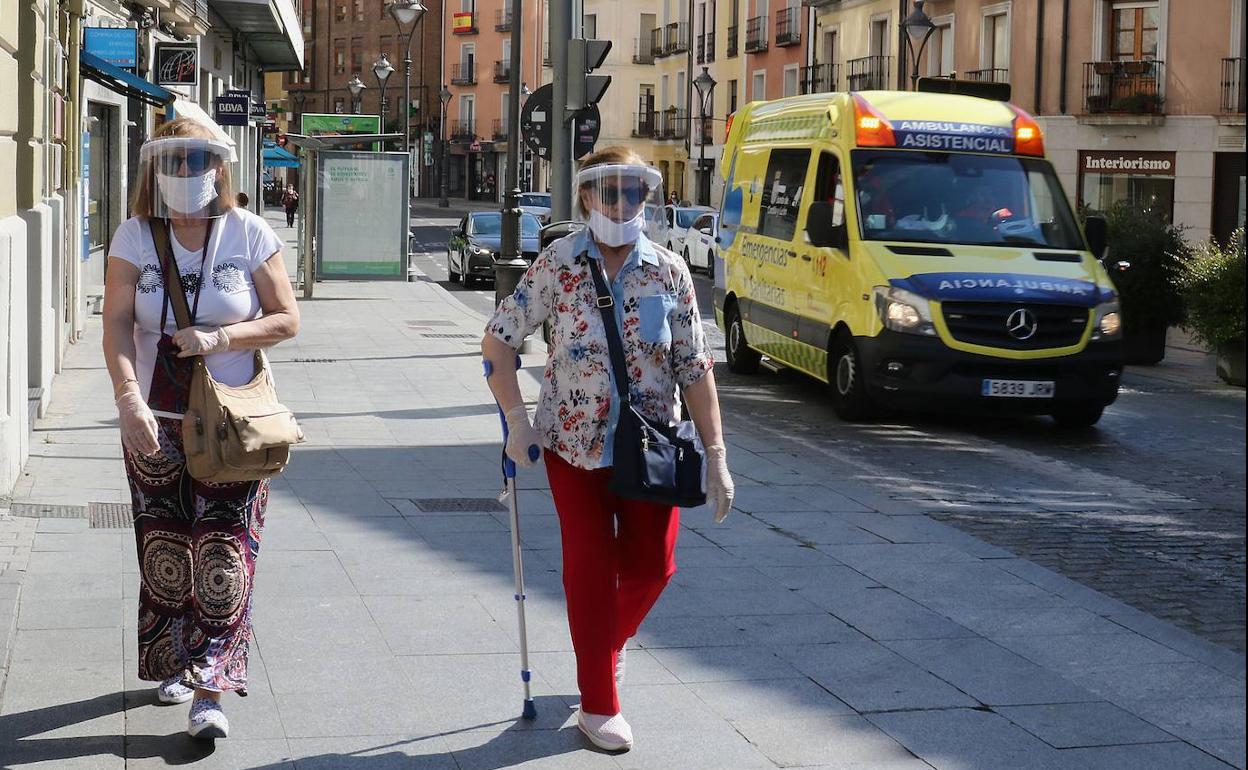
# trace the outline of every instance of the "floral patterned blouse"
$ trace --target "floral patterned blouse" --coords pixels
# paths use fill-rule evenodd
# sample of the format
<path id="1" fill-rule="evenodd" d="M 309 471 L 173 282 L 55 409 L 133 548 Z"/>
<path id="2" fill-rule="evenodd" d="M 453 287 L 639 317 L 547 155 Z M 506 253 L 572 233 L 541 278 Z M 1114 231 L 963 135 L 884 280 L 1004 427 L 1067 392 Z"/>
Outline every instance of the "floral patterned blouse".
<path id="1" fill-rule="evenodd" d="M 611 466 L 612 444 L 619 411 L 605 333 L 588 260 L 603 258 L 586 230 L 555 241 L 538 256 L 511 296 L 504 299 L 487 325 L 487 332 L 514 349 L 547 319 L 551 325 L 551 343 L 534 424 L 543 439 L 544 446 L 575 467 L 590 469 Z M 611 283 L 618 327 L 622 329 L 632 404 L 647 418 L 673 425 L 678 418 L 678 391 L 698 382 L 714 366 L 703 330 L 690 274 L 683 260 L 642 236 Z"/>

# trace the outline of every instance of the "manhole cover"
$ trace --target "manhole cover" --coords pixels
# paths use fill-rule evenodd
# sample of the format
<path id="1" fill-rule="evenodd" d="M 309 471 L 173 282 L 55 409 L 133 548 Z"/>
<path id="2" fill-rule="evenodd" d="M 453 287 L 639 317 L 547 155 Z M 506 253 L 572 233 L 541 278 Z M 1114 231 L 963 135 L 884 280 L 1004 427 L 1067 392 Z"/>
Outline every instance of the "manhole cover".
<path id="1" fill-rule="evenodd" d="M 91 528 L 133 528 L 133 521 L 132 506 L 127 503 L 90 502 L 87 507 Z"/>
<path id="2" fill-rule="evenodd" d="M 438 339 L 479 339 L 481 335 L 469 333 L 424 333 L 420 336 L 427 338 Z"/>
<path id="3" fill-rule="evenodd" d="M 42 518 L 87 518 L 87 506 L 31 503 L 12 503 L 11 508 L 11 515 L 23 517 Z"/>
<path id="4" fill-rule="evenodd" d="M 508 510 L 494 498 L 427 498 L 411 500 L 422 512 L 491 512 Z"/>

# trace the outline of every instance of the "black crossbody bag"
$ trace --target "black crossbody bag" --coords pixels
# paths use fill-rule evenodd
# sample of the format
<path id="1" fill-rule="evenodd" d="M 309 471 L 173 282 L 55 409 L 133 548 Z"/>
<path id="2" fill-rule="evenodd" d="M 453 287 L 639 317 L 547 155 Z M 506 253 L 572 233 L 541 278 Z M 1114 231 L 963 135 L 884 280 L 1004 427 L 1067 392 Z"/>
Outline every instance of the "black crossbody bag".
<path id="1" fill-rule="evenodd" d="M 607 285 L 599 260 L 582 255 L 588 261 L 596 292 L 596 303 L 602 317 L 620 408 L 613 444 L 614 460 L 609 490 L 620 497 L 684 508 L 702 506 L 706 501 L 704 474 L 705 452 L 693 422 L 686 420 L 669 427 L 643 417 L 632 404 L 622 339 L 615 317 L 614 298 Z"/>

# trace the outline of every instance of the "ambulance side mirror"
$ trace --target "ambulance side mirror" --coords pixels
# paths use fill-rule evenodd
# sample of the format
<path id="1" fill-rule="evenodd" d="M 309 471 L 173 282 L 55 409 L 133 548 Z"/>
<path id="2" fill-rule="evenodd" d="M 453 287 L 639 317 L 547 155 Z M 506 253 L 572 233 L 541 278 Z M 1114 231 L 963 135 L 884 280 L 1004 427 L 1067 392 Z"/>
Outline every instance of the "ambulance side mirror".
<path id="1" fill-rule="evenodd" d="M 1103 216 L 1091 215 L 1085 219 L 1084 229 L 1089 249 L 1096 259 L 1100 260 L 1104 257 L 1107 246 L 1107 236 L 1108 232 L 1107 221 Z"/>
<path id="2" fill-rule="evenodd" d="M 834 224 L 834 213 L 832 204 L 826 201 L 816 201 L 811 204 L 807 213 L 806 228 L 806 233 L 811 244 L 816 247 L 833 248 L 845 250 L 848 246 L 848 237 L 847 228 L 844 223 L 838 225 Z"/>

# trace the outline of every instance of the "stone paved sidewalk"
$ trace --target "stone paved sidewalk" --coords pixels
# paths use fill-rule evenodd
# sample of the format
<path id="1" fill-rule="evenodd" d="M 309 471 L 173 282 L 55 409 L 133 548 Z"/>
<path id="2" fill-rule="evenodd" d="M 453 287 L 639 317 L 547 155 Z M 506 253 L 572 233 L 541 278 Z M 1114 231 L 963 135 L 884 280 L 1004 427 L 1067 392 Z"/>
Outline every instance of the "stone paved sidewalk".
<path id="1" fill-rule="evenodd" d="M 726 525 L 714 526 L 706 510 L 685 511 L 677 558 L 680 570 L 630 650 L 623 705 L 638 737 L 634 751 L 614 757 L 589 750 L 570 722 L 576 698 L 574 663 L 563 613 L 557 522 L 542 472 L 523 472 L 520 497 L 537 722 L 521 723 L 516 629 L 506 512 L 497 504 L 498 419 L 481 378 L 478 343 L 482 321 L 430 281 L 408 283 L 328 283 L 304 304 L 301 337 L 271 352 L 282 397 L 300 416 L 308 436 L 287 473 L 275 481 L 257 574 L 250 696 L 226 699 L 233 735 L 209 748 L 184 738 L 185 707 L 157 707 L 150 684 L 136 680 L 134 621 L 137 580 L 132 531 L 81 518 L 10 518 L 0 522 L 0 550 L 9 531 L 32 542 L 21 585 L 7 679 L 0 694 L 0 762 L 9 768 L 134 768 L 176 764 L 228 768 L 598 768 L 674 770 L 771 768 L 1134 770 L 1244 767 L 1245 670 L 1243 658 L 932 519 L 791 441 L 754 429 L 747 414 L 725 416 L 739 500 Z M 124 503 L 124 481 L 96 322 L 71 353 L 13 504 Z M 543 363 L 540 347 L 524 358 L 523 388 L 532 401 Z M 8 584 L 0 575 L 0 623 Z"/>

